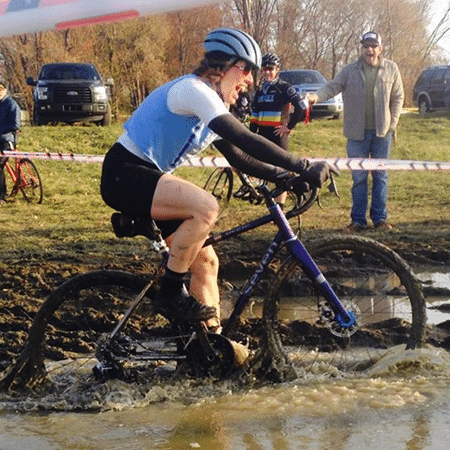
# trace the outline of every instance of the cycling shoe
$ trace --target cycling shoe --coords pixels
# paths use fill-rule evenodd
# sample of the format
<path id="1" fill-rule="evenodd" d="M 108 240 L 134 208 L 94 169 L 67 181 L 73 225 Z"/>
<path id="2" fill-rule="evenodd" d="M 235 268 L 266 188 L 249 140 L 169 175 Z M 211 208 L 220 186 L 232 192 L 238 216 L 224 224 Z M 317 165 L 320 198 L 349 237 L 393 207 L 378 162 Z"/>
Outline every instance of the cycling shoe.
<path id="1" fill-rule="evenodd" d="M 205 305 L 197 301 L 196 299 L 181 292 L 169 297 L 163 297 L 159 292 L 156 296 L 153 302 L 158 312 L 170 319 L 176 319 L 182 321 L 192 322 L 208 320 L 214 318 L 217 314 L 215 307 Z"/>

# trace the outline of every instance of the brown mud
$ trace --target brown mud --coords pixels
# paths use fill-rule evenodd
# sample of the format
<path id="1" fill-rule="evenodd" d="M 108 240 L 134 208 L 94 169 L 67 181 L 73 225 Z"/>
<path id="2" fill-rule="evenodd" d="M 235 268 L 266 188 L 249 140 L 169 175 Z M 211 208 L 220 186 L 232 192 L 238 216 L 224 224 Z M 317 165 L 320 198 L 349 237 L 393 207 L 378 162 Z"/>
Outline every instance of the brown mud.
<path id="1" fill-rule="evenodd" d="M 74 275 L 97 269 L 111 268 L 142 273 L 147 273 L 157 259 L 150 257 L 145 249 L 145 242 L 141 244 L 131 240 L 120 242 L 112 238 L 109 242 L 95 243 L 79 243 L 56 246 L 44 251 L 23 250 L 14 252 L 4 248 L 0 250 L 0 374 L 7 368 L 20 352 L 26 342 L 29 328 L 38 308 L 53 289 Z M 363 234 L 386 244 L 399 253 L 411 266 L 415 270 L 423 266 L 442 267 L 445 272 L 450 266 L 450 221 L 446 221 L 398 225 L 393 232 L 378 233 L 374 231 L 368 231 Z M 216 247 L 221 263 L 220 278 L 237 285 L 250 275 L 267 247 L 267 241 L 262 234 L 230 240 Z M 428 343 L 446 348 L 450 347 L 450 325 L 446 329 L 445 324 L 438 331 L 430 329 L 427 335 Z M 334 231 L 311 230 L 304 232 L 306 240 L 315 238 L 321 234 L 329 234 Z M 449 300 L 448 292 L 444 292 L 443 300 Z"/>

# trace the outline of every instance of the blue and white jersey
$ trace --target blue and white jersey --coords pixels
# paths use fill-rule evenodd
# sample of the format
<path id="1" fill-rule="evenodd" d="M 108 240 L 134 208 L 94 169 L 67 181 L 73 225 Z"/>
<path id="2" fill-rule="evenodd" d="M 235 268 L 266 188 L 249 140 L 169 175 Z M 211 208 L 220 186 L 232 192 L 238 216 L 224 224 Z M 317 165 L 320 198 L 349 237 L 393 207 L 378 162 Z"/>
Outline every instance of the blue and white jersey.
<path id="1" fill-rule="evenodd" d="M 208 128 L 208 124 L 215 118 L 224 114 L 231 114 L 217 93 L 203 81 L 194 75 L 187 75 L 174 80 L 163 85 L 152 92 L 132 115 L 124 125 L 125 133 L 121 135 L 118 141 L 133 154 L 156 165 L 162 172 L 171 172 L 186 159 L 197 154 L 213 142 L 218 136 Z"/>

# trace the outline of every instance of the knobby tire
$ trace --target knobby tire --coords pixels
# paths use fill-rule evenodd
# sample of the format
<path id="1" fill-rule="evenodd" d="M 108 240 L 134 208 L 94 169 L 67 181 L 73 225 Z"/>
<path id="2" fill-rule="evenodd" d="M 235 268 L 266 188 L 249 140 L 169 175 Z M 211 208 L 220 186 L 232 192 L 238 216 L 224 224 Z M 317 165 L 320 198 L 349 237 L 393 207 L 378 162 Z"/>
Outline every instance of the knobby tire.
<path id="1" fill-rule="evenodd" d="M 38 311 L 31 326 L 27 345 L 9 372 L 0 382 L 0 387 L 9 388 L 16 386 L 31 386 L 48 377 L 54 381 L 62 376 L 92 376 L 92 369 L 97 364 L 96 353 L 96 344 L 101 337 L 112 332 L 121 317 L 137 294 L 141 291 L 148 281 L 137 275 L 115 270 L 100 270 L 76 276 L 63 283 L 49 295 Z M 167 323 L 166 319 L 154 313 L 150 299 L 146 296 L 127 323 L 126 332 L 133 340 L 143 338 L 143 333 L 160 332 Z M 154 291 L 149 291 L 149 298 Z"/>
<path id="2" fill-rule="evenodd" d="M 20 191 L 27 202 L 41 204 L 43 197 L 43 189 L 40 176 L 34 163 L 29 158 L 21 158 L 18 164 L 17 180 L 11 190 L 10 196 L 15 196 Z"/>
<path id="3" fill-rule="evenodd" d="M 327 326 L 319 312 L 319 305 L 324 303 L 313 283 L 305 276 L 298 262 L 291 256 L 282 264 L 274 278 L 269 294 L 265 300 L 263 315 L 269 329 L 276 329 L 285 351 L 294 367 L 321 367 L 324 371 L 332 367 L 341 371 L 361 371 L 369 367 L 391 348 L 401 344 L 407 349 L 419 348 L 423 342 L 426 322 L 426 306 L 420 282 L 403 259 L 388 247 L 371 239 L 353 236 L 340 236 L 309 243 L 307 248 L 344 305 L 353 309 L 359 316 L 359 328 L 352 336 L 335 336 Z"/>

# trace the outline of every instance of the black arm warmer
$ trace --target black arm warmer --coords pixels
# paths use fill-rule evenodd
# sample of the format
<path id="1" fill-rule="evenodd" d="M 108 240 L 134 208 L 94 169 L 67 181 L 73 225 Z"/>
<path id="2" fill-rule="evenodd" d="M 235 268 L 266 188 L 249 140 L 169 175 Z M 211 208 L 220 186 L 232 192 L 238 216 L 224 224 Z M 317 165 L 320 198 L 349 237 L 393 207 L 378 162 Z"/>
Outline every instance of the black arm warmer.
<path id="1" fill-rule="evenodd" d="M 224 114 L 212 120 L 207 126 L 222 138 L 240 149 L 257 160 L 298 173 L 300 173 L 306 169 L 309 164 L 306 159 L 297 157 L 285 151 L 280 147 L 260 135 L 253 133 L 230 114 Z"/>
<path id="2" fill-rule="evenodd" d="M 229 142 L 222 139 L 214 142 L 214 146 L 223 154 L 231 166 L 251 176 L 272 182 L 276 182 L 280 175 L 286 172 L 285 171 L 277 167 L 260 161 L 247 154 Z"/>

